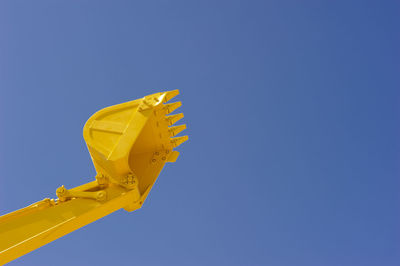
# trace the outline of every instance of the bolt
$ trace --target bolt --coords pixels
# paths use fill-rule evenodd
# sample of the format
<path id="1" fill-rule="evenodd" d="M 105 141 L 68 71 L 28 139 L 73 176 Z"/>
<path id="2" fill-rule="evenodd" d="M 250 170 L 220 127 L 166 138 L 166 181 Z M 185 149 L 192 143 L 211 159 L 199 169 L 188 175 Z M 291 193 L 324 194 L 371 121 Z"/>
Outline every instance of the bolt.
<path id="1" fill-rule="evenodd" d="M 58 189 L 58 191 L 60 194 L 64 194 L 65 190 L 65 188 L 66 187 L 62 186 Z"/>
<path id="2" fill-rule="evenodd" d="M 106 193 L 102 191 L 101 191 L 97 193 L 97 199 L 100 200 L 105 200 L 106 196 Z"/>

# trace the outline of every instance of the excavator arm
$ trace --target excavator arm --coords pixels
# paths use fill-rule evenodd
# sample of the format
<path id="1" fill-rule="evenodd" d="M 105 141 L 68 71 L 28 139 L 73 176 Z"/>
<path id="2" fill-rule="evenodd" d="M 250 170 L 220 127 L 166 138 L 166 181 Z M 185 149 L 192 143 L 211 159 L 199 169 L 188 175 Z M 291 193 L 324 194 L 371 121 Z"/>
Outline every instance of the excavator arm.
<path id="1" fill-rule="evenodd" d="M 83 134 L 93 161 L 97 174 L 94 181 L 71 189 L 61 186 L 56 191 L 57 199 L 45 199 L 22 209 L 0 216 L 0 264 L 2 265 L 103 217 L 122 208 L 128 211 L 133 211 L 141 207 L 166 162 L 175 162 L 180 152 L 173 150 L 189 138 L 187 136 L 175 137 L 179 132 L 185 129 L 185 125 L 171 126 L 183 117 L 183 114 L 168 115 L 180 106 L 180 102 L 172 103 L 167 103 L 170 99 L 179 94 L 178 90 L 146 95 L 144 98 L 105 108 L 94 114 L 85 124 Z"/>

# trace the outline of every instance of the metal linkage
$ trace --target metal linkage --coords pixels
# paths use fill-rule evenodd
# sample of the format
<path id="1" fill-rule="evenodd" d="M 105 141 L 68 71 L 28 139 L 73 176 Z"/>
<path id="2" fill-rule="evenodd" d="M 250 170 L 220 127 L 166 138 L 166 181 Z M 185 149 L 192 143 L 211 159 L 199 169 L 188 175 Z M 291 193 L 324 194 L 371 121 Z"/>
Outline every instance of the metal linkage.
<path id="1" fill-rule="evenodd" d="M 107 198 L 107 193 L 105 190 L 101 190 L 92 192 L 84 191 L 78 191 L 70 190 L 66 189 L 63 185 L 56 190 L 56 192 L 57 196 L 61 202 L 67 201 L 68 199 L 77 198 L 81 198 L 94 199 L 98 201 L 105 201 Z"/>

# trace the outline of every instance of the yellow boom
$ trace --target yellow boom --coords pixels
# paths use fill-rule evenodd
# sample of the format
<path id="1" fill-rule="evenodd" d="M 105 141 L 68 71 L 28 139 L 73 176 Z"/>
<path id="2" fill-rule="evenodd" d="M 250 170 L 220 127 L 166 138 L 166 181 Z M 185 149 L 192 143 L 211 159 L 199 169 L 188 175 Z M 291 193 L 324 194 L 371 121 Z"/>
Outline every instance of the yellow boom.
<path id="1" fill-rule="evenodd" d="M 141 207 L 166 162 L 175 162 L 180 152 L 172 150 L 187 140 L 188 136 L 175 137 L 178 133 L 185 129 L 185 125 L 171 126 L 183 117 L 183 114 L 168 115 L 181 105 L 181 102 L 167 103 L 170 99 L 179 94 L 178 90 L 165 92 L 152 94 L 140 99 L 120 104 L 102 109 L 89 118 L 84 127 L 83 134 L 97 173 L 94 181 L 71 189 L 62 186 L 56 190 L 58 199 L 45 199 L 29 206 L 0 217 L 0 264 L 2 265 L 109 214 L 122 208 L 128 211 L 133 211 Z"/>

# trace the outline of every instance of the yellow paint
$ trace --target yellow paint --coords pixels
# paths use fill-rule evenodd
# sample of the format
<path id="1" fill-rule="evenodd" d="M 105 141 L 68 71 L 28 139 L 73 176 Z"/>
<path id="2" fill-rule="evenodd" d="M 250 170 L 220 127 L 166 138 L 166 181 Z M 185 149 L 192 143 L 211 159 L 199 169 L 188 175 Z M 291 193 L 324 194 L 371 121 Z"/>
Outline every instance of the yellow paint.
<path id="1" fill-rule="evenodd" d="M 141 207 L 166 162 L 175 162 L 180 152 L 172 150 L 187 140 L 187 136 L 172 138 L 187 127 L 183 125 L 170 127 L 182 118 L 184 114 L 168 115 L 181 105 L 181 103 L 165 103 L 180 93 L 177 90 L 148 95 L 140 99 L 102 109 L 89 118 L 84 127 L 83 134 L 97 172 L 96 180 L 72 189 L 67 189 L 63 186 L 58 188 L 56 192 L 58 199 L 45 199 L 29 206 L 0 217 L 0 265 L 4 264 L 109 214 L 122 208 L 128 211 L 133 211 Z"/>

